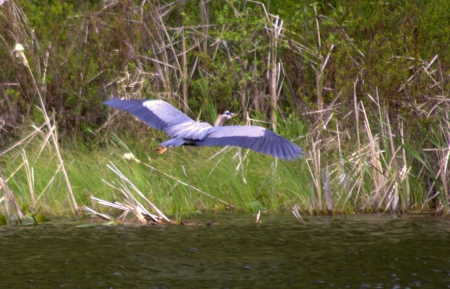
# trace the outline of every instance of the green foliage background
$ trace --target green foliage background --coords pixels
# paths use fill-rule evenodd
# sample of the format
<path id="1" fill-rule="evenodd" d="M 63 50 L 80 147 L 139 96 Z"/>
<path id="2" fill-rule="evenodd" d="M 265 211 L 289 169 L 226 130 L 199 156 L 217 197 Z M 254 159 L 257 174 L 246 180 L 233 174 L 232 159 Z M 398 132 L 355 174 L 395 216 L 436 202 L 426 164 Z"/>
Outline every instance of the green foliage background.
<path id="1" fill-rule="evenodd" d="M 123 89 L 115 79 L 138 72 L 155 73 L 154 63 L 147 58 L 157 58 L 151 47 L 172 41 L 181 41 L 181 32 L 172 30 L 184 28 L 187 39 L 187 66 L 192 69 L 188 88 L 189 106 L 195 115 L 206 101 L 213 100 L 217 110 L 229 109 L 242 110 L 255 108 L 250 101 L 241 103 L 239 92 L 257 82 L 264 96 L 264 85 L 268 44 L 263 6 L 245 1 L 210 1 L 206 20 L 202 20 L 198 1 L 175 2 L 176 7 L 167 11 L 163 19 L 169 35 L 162 35 L 154 18 L 155 11 L 172 2 L 149 1 L 141 7 L 137 1 L 112 1 L 107 5 L 101 1 L 11 1 L 2 5 L 0 17 L 3 24 L 0 31 L 3 44 L 0 48 L 3 62 L 0 82 L 18 84 L 12 86 L 4 85 L 0 88 L 3 99 L 2 112 L 33 118 L 33 106 L 37 102 L 24 69 L 11 53 L 16 42 L 24 44 L 32 68 L 40 80 L 45 72 L 45 102 L 50 110 L 54 109 L 66 133 L 82 133 L 88 128 L 101 126 L 106 117 L 101 101 L 113 95 L 134 94 L 130 87 Z M 383 103 L 405 117 L 418 115 L 410 104 L 438 95 L 447 89 L 447 83 L 430 88 L 430 80 L 420 71 L 436 54 L 442 79 L 448 75 L 449 1 L 393 1 L 387 2 L 349 1 L 268 1 L 265 6 L 268 12 L 279 15 L 284 22 L 286 42 L 281 43 L 278 53 L 284 66 L 286 82 L 280 95 L 279 113 L 284 113 L 315 109 L 317 92 L 315 71 L 317 64 L 329 51 L 331 45 L 335 45 L 324 73 L 323 86 L 327 88 L 324 94 L 325 103 L 331 102 L 338 93 L 342 94 L 340 112 L 345 115 L 353 99 L 353 83 L 358 80 L 356 93 L 359 99 L 366 101 L 365 94 L 374 94 L 376 88 Z M 154 97 L 163 92 L 169 93 L 175 101 L 180 92 L 181 77 L 171 70 L 166 76 L 146 76 L 138 96 Z M 208 23 L 208 43 L 206 52 L 201 48 L 205 35 L 199 35 L 203 21 Z M 313 51 L 314 55 L 293 49 L 288 40 L 297 41 Z M 175 56 L 168 51 L 168 61 L 175 66 Z M 263 105 L 255 110 L 267 113 L 270 108 Z M 400 90 L 412 75 L 417 78 Z M 14 7 L 20 7 L 24 14 L 17 13 Z M 165 84 L 158 77 L 166 77 Z M 320 32 L 320 46 L 318 35 L 317 24 Z M 257 96 L 248 92 L 250 98 Z"/>

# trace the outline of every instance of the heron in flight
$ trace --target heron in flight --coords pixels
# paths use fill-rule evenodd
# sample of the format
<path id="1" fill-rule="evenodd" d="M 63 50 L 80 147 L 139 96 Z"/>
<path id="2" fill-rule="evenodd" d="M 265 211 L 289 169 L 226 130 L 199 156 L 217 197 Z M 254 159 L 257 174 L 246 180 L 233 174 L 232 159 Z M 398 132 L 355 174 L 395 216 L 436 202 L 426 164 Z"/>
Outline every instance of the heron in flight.
<path id="1" fill-rule="evenodd" d="M 163 153 L 168 149 L 173 147 L 186 145 L 201 146 L 236 146 L 250 149 L 257 152 L 270 155 L 287 160 L 293 160 L 297 158 L 302 158 L 303 150 L 291 142 L 277 134 L 267 129 L 257 126 L 223 126 L 224 122 L 236 115 L 228 111 L 218 116 L 214 126 L 204 122 L 196 122 L 168 103 L 161 100 L 128 100 L 112 99 L 104 102 L 106 105 L 129 112 L 148 125 L 156 129 L 164 131 L 171 139 L 161 143 L 157 153 Z"/>

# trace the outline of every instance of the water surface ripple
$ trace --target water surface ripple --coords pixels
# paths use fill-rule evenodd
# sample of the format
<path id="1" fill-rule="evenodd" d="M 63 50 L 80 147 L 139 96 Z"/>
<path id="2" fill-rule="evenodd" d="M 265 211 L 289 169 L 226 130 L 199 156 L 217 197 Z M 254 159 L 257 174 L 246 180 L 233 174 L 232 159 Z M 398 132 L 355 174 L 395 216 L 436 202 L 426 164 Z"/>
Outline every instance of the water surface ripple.
<path id="1" fill-rule="evenodd" d="M 254 224 L 252 214 L 212 214 L 192 218 L 203 223 L 207 221 L 220 222 L 220 226 L 206 226 L 196 227 L 174 226 L 155 227 L 127 226 L 76 228 L 77 223 L 58 223 L 54 221 L 38 227 L 0 226 L 0 288 L 450 288 L 450 221 L 442 218 L 375 215 L 324 217 L 310 217 L 306 226 L 299 226 L 291 215 L 262 215 L 263 224 Z"/>

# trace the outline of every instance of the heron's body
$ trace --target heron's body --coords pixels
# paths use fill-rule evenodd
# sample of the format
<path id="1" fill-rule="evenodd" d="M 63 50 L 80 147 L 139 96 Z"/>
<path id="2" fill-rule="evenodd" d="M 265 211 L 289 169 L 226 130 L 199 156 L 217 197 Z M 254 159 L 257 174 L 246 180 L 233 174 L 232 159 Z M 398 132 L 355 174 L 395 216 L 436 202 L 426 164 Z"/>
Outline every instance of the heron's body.
<path id="1" fill-rule="evenodd" d="M 177 146 L 187 145 L 202 146 L 224 146 L 228 145 L 248 148 L 258 152 L 289 160 L 302 157 L 303 150 L 291 142 L 275 133 L 262 127 L 256 126 L 222 126 L 225 121 L 233 116 L 228 112 L 219 116 L 214 126 L 204 122 L 197 122 L 187 116 L 165 101 L 157 100 L 127 100 L 113 99 L 105 102 L 109 106 L 129 112 L 153 128 L 161 130 L 168 134 L 171 139 L 160 144 L 160 152 L 163 152 L 169 148 Z"/>

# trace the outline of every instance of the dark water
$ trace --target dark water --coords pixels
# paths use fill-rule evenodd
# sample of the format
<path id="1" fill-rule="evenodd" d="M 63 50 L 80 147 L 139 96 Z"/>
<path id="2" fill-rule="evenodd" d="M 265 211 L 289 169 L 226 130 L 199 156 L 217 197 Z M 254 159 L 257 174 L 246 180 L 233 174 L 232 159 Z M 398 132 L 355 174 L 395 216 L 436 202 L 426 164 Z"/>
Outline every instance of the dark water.
<path id="1" fill-rule="evenodd" d="M 193 218 L 202 222 L 208 220 L 220 222 L 219 226 L 186 227 L 180 226 L 152 227 L 127 226 L 76 228 L 77 223 L 67 224 L 50 223 L 39 227 L 0 227 L 0 288 L 450 288 L 450 221 L 440 218 L 416 217 L 400 217 L 368 215 L 343 217 L 310 217 L 306 226 L 299 226 L 291 215 L 262 215 L 263 224 L 255 225 L 251 215 L 229 214 L 218 214 Z"/>

